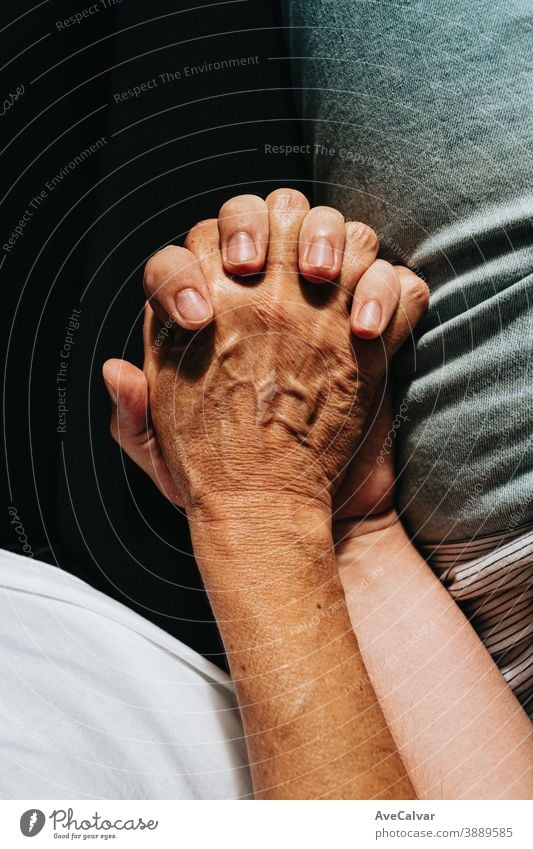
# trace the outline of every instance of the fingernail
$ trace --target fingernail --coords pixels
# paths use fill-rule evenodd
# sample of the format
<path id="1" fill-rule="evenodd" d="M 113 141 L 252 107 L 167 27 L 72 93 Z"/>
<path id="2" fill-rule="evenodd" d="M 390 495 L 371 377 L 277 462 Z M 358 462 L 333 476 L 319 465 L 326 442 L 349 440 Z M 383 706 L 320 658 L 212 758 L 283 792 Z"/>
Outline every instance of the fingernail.
<path id="1" fill-rule="evenodd" d="M 114 405 L 115 404 L 116 405 L 118 401 L 118 397 L 116 392 L 115 389 L 111 386 L 112 385 L 105 380 L 104 381 L 105 385 L 109 395 Z"/>
<path id="2" fill-rule="evenodd" d="M 356 317 L 356 321 L 359 326 L 368 330 L 378 330 L 381 324 L 382 312 L 381 304 L 374 300 L 370 300 L 361 307 Z"/>
<path id="3" fill-rule="evenodd" d="M 239 232 L 232 235 L 228 240 L 226 249 L 227 259 L 231 262 L 245 262 L 250 261 L 256 258 L 257 254 L 256 246 L 253 240 L 249 234 L 245 232 Z"/>
<path id="4" fill-rule="evenodd" d="M 320 237 L 313 241 L 310 245 L 308 249 L 306 260 L 309 265 L 327 268 L 333 267 L 335 263 L 334 249 L 330 241 L 324 237 Z"/>
<path id="5" fill-rule="evenodd" d="M 210 318 L 212 311 L 211 307 L 203 297 L 194 289 L 188 288 L 178 292 L 176 300 L 177 309 L 183 319 L 189 322 L 198 323 L 202 322 Z"/>

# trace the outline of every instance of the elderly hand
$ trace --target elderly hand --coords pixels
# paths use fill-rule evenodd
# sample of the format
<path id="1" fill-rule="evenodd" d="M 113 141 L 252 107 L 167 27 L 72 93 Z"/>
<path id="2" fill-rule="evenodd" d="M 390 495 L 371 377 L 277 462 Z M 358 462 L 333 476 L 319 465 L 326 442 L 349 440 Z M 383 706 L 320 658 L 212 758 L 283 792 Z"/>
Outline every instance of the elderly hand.
<path id="1" fill-rule="evenodd" d="M 338 212 L 321 209 L 309 211 L 306 199 L 298 192 L 282 188 L 269 196 L 262 211 L 268 213 L 268 247 L 263 274 L 236 280 L 227 271 L 227 204 L 221 212 L 221 219 L 202 222 L 191 231 L 184 248 L 167 248 L 151 259 L 144 274 L 147 291 L 160 294 L 157 307 L 146 306 L 144 374 L 122 361 L 108 361 L 103 372 L 116 400 L 112 431 L 132 458 L 146 470 L 170 498 L 190 509 L 220 499 L 263 493 L 297 496 L 331 507 L 331 497 L 345 473 L 363 429 L 373 394 L 390 358 L 417 322 L 427 303 L 426 285 L 407 269 L 398 269 L 376 258 L 377 236 L 363 224 L 342 224 L 344 235 L 329 236 L 342 263 L 338 282 L 317 286 L 318 269 L 306 274 L 309 284 L 299 274 L 306 251 L 301 241 L 313 239 L 312 229 L 323 217 L 339 226 Z M 200 331 L 190 332 L 160 322 L 162 293 L 174 302 L 188 279 L 201 276 L 216 318 Z M 368 299 L 388 305 L 381 310 L 385 326 L 362 332 L 357 318 Z M 147 425 L 148 386 L 153 420 L 158 437 Z"/>

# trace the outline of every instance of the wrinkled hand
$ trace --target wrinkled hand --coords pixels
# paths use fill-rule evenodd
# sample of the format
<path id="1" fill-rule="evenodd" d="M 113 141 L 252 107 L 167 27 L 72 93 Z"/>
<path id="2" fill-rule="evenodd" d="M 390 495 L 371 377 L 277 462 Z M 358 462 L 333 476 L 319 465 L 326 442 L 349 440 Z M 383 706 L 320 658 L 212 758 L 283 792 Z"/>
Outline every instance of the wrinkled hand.
<path id="1" fill-rule="evenodd" d="M 378 239 L 365 225 L 346 224 L 343 261 L 338 283 L 317 287 L 300 279 L 302 229 L 309 215 L 307 201 L 298 192 L 282 189 L 267 198 L 269 242 L 264 275 L 237 281 L 226 272 L 220 246 L 220 221 L 203 222 L 191 231 L 184 249 L 167 249 L 150 261 L 146 276 L 152 289 L 159 278 L 182 288 L 187 274 L 184 257 L 206 285 L 216 319 L 199 332 L 172 331 L 157 318 L 161 309 L 146 308 L 144 375 L 125 362 L 111 361 L 105 366 L 105 380 L 119 402 L 113 418 L 114 435 L 170 498 L 190 509 L 214 498 L 242 497 L 246 493 L 291 494 L 331 506 L 331 498 L 346 471 L 362 432 L 373 396 L 390 358 L 425 311 L 427 288 L 412 272 L 375 260 Z M 360 331 L 353 302 L 367 289 L 379 285 L 397 305 L 380 337 L 361 340 L 352 333 Z M 154 431 L 147 424 L 148 383 Z"/>

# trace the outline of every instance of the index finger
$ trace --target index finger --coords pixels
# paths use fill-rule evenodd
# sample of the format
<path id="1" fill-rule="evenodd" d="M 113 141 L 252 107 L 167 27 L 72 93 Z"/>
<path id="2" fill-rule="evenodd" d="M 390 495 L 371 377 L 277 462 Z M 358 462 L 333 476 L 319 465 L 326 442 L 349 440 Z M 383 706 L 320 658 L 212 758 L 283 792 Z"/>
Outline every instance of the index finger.
<path id="1" fill-rule="evenodd" d="M 197 330 L 208 324 L 213 319 L 213 308 L 207 283 L 202 272 L 199 262 L 193 253 L 186 249 L 178 246 L 167 246 L 150 258 L 145 267 L 143 283 L 147 297 L 156 315 L 163 323 L 170 319 L 178 325 L 186 329 Z"/>

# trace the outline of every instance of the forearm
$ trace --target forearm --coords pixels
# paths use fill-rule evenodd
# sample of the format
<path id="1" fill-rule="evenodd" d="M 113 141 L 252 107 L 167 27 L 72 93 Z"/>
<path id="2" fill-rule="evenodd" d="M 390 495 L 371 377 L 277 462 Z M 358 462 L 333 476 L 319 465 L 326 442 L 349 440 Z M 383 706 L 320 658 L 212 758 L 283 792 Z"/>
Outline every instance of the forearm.
<path id="1" fill-rule="evenodd" d="M 195 551 L 227 651 L 244 725 L 255 796 L 261 798 L 412 798 L 412 791 L 366 674 L 348 618 L 333 551 L 329 522 L 320 511 L 316 516 L 289 503 L 282 508 L 278 496 L 252 510 L 236 502 L 228 509 L 189 515 Z"/>
<path id="2" fill-rule="evenodd" d="M 347 541 L 338 546 L 337 556 L 350 616 L 365 664 L 382 708 L 418 796 L 424 798 L 529 798 L 533 793 L 531 724 L 479 639 L 457 605 L 410 542 L 401 525 L 397 523 L 390 528 Z"/>

